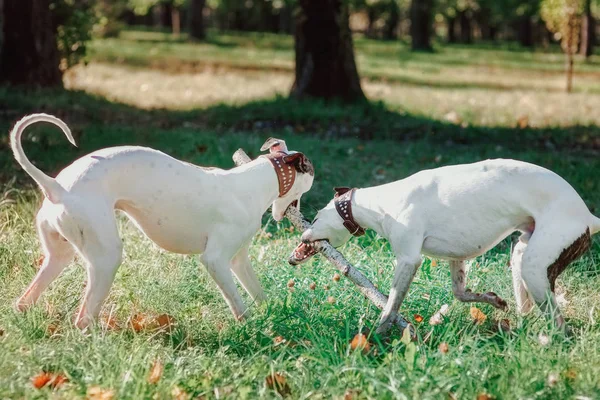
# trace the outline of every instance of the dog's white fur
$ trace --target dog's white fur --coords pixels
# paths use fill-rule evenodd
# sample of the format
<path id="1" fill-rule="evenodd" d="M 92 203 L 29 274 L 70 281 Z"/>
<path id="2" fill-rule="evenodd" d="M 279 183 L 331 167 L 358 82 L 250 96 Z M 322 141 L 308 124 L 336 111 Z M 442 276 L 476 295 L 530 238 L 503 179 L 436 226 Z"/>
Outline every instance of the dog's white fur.
<path id="1" fill-rule="evenodd" d="M 532 307 L 531 299 L 547 313 L 553 315 L 559 328 L 565 324 L 559 312 L 547 275 L 547 268 L 589 228 L 591 234 L 600 231 L 600 219 L 591 214 L 581 198 L 567 182 L 555 173 L 535 165 L 519 161 L 499 159 L 422 171 L 402 180 L 379 186 L 356 190 L 352 203 L 354 218 L 362 227 L 372 229 L 389 241 L 398 260 L 388 301 L 381 316 L 378 332 L 385 332 L 396 314 L 422 261 L 421 254 L 450 261 L 454 294 L 460 301 L 482 301 L 503 309 L 507 304 L 493 293 L 477 294 L 465 288 L 464 261 L 485 253 L 513 231 L 521 231 L 522 235 L 512 254 L 512 274 L 517 305 L 520 312 L 527 313 Z M 302 236 L 303 242 L 308 243 L 327 238 L 333 246 L 339 246 L 352 237 L 344 227 L 332 200 L 325 208 L 319 211 L 313 224 Z"/>
<path id="2" fill-rule="evenodd" d="M 45 258 L 40 270 L 16 305 L 19 311 L 34 303 L 48 286 L 72 260 L 76 252 L 86 261 L 88 275 L 87 288 L 76 322 L 79 328 L 87 327 L 97 316 L 111 286 L 122 256 L 122 243 L 118 233 L 114 213 L 115 209 L 125 212 L 148 237 L 165 250 L 185 254 L 202 254 L 201 260 L 218 286 L 235 317 L 240 320 L 248 313 L 233 281 L 232 272 L 255 301 L 263 301 L 264 293 L 248 258 L 248 246 L 255 232 L 260 228 L 261 217 L 271 203 L 274 220 L 281 220 L 288 206 L 312 187 L 313 175 L 298 172 L 294 186 L 280 199 L 278 179 L 271 162 L 265 158 L 259 158 L 245 165 L 229 170 L 201 168 L 178 160 L 154 149 L 126 146 L 102 149 L 80 158 L 64 169 L 53 179 L 34 166 L 25 156 L 20 141 L 23 130 L 33 123 L 44 121 L 59 126 L 71 143 L 75 142 L 67 125 L 56 117 L 44 114 L 34 114 L 21 119 L 11 131 L 11 143 L 15 158 L 44 191 L 45 199 L 37 215 L 37 227 Z M 300 153 L 288 156 L 297 160 Z"/>

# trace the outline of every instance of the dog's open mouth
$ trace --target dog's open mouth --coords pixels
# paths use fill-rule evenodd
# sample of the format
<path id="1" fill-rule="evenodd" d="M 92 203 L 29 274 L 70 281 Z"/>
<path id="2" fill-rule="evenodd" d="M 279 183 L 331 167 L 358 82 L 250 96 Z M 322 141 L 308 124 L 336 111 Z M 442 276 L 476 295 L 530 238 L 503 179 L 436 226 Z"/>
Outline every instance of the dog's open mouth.
<path id="1" fill-rule="evenodd" d="M 317 251 L 312 244 L 308 243 L 300 243 L 293 251 L 288 261 L 292 265 L 298 265 L 304 262 L 317 253 Z"/>

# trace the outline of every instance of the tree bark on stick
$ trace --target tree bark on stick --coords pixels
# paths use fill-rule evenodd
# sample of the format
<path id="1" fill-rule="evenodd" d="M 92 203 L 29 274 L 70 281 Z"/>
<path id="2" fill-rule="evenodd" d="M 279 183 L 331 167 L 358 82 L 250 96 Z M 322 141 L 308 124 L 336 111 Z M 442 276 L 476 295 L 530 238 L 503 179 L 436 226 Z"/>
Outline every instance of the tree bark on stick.
<path id="1" fill-rule="evenodd" d="M 344 0 L 300 0 L 296 23 L 295 36 L 295 55 L 296 59 L 295 80 L 290 95 L 297 98 L 312 97 L 327 99 L 339 98 L 345 101 L 356 101 L 365 99 L 355 62 L 352 38 L 348 18 L 348 6 Z"/>
<path id="2" fill-rule="evenodd" d="M 50 0 L 4 0 L 3 27 L 3 35 L 2 49 L 0 53 L 0 82 L 16 85 L 23 85 L 35 87 L 62 86 L 62 73 L 59 68 L 60 59 L 57 46 L 55 26 L 50 11 Z"/>
<path id="3" fill-rule="evenodd" d="M 318 241 L 312 244 L 314 248 L 318 251 L 339 270 L 341 274 L 349 278 L 357 287 L 359 291 L 375 305 L 378 309 L 383 310 L 387 302 L 388 297 L 381 293 L 373 284 L 373 283 L 347 261 L 344 256 L 326 241 Z M 295 227 L 295 228 L 301 232 L 305 231 L 310 225 L 296 207 L 289 207 L 285 215 Z M 238 149 L 232 157 L 234 162 L 237 166 L 250 162 L 250 158 L 242 149 Z M 414 339 L 415 333 L 414 327 L 404 319 L 399 313 L 397 317 L 392 323 L 403 330 L 409 326 L 411 335 Z"/>

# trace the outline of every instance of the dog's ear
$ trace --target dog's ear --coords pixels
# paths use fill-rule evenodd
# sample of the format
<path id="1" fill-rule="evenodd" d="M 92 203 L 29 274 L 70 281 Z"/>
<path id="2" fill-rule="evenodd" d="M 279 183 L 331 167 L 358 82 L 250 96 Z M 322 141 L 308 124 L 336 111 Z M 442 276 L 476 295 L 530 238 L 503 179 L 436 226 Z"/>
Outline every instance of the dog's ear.
<path id="1" fill-rule="evenodd" d="M 336 198 L 351 190 L 351 188 L 349 187 L 334 187 L 334 189 L 335 193 L 334 198 Z"/>
<path id="2" fill-rule="evenodd" d="M 314 176 L 314 168 L 310 160 L 302 153 L 298 152 L 284 156 L 283 159 L 284 163 L 289 164 L 294 166 L 297 171 L 303 173 L 307 173 Z"/>
<path id="3" fill-rule="evenodd" d="M 277 151 L 282 151 L 287 152 L 287 148 L 286 144 L 284 140 L 271 137 L 265 141 L 265 143 L 261 146 L 260 151 L 264 151 L 269 150 L 270 152 Z"/>

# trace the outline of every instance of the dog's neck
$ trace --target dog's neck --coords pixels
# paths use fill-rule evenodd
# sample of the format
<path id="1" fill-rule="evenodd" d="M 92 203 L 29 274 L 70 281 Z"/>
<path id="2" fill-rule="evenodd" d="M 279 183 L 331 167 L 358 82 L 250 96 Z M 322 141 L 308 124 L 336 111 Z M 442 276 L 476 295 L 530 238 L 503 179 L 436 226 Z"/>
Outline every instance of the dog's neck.
<path id="1" fill-rule="evenodd" d="M 279 181 L 273 166 L 270 161 L 265 158 L 258 158 L 250 162 L 235 168 L 228 171 L 228 175 L 237 178 L 234 187 L 239 196 L 247 199 L 247 202 L 260 208 L 261 213 L 264 213 L 268 208 L 279 196 Z"/>
<path id="2" fill-rule="evenodd" d="M 377 205 L 377 203 L 372 201 L 373 197 L 369 192 L 371 188 L 367 188 L 365 189 L 357 189 L 354 193 L 352 200 L 352 211 L 355 221 L 364 229 L 371 229 L 384 236 L 384 229 L 383 224 L 385 212 Z"/>

